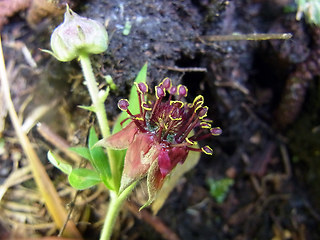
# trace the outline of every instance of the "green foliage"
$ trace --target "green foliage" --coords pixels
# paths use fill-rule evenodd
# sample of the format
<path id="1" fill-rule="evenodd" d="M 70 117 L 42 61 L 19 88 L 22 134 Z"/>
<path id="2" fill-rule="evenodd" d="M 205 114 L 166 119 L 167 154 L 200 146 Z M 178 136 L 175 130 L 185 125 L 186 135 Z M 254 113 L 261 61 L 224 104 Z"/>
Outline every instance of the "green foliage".
<path id="1" fill-rule="evenodd" d="M 102 148 L 103 147 L 95 147 L 94 145 L 98 142 L 98 138 L 94 129 L 94 127 L 91 127 L 90 130 L 88 142 L 88 146 L 91 158 L 91 163 L 98 173 L 100 173 L 101 180 L 103 181 L 107 188 L 111 189 L 115 188 L 112 186 L 110 165 L 107 156 L 104 152 Z"/>
<path id="2" fill-rule="evenodd" d="M 72 169 L 71 173 L 68 175 L 68 179 L 71 186 L 76 189 L 81 190 L 83 190 L 91 187 L 101 182 L 101 179 L 99 175 L 96 171 L 85 168 L 75 168 L 77 169 Z"/>
<path id="3" fill-rule="evenodd" d="M 76 153 L 80 156 L 91 162 L 92 160 L 91 156 L 90 151 L 87 147 L 73 147 L 68 149 Z"/>
<path id="4" fill-rule="evenodd" d="M 210 177 L 207 181 L 208 186 L 209 184 L 210 192 L 211 196 L 219 203 L 222 203 L 225 199 L 229 191 L 230 187 L 234 184 L 234 180 L 229 178 L 224 178 L 219 180 L 215 180 L 211 178 Z"/>
<path id="5" fill-rule="evenodd" d="M 50 151 L 48 151 L 47 156 L 48 159 L 52 165 L 53 165 L 60 170 L 66 174 L 70 174 L 72 170 L 72 166 L 70 164 L 66 163 L 61 159 L 56 156 Z"/>
<path id="6" fill-rule="evenodd" d="M 114 188 L 111 181 L 112 177 L 109 162 L 107 156 L 101 147 L 96 147 L 94 146 L 98 140 L 97 134 L 92 126 L 91 126 L 88 141 L 88 147 L 74 147 L 69 149 L 89 161 L 94 168 L 94 170 L 86 169 L 84 168 L 72 169 L 72 166 L 56 156 L 50 151 L 48 153 L 48 160 L 57 168 L 69 176 L 68 177 L 71 186 L 77 189 L 84 189 L 89 188 L 101 182 L 102 181 L 108 189 L 113 190 Z"/>

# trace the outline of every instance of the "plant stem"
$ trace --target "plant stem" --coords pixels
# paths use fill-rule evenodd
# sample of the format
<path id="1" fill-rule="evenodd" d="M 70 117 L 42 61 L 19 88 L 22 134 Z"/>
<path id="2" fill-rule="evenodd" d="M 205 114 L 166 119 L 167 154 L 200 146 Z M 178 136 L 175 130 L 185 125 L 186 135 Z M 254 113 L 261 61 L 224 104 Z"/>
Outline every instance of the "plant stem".
<path id="1" fill-rule="evenodd" d="M 110 136 L 110 130 L 105 109 L 104 102 L 105 99 L 102 99 L 99 95 L 99 91 L 95 77 L 92 68 L 89 56 L 88 54 L 82 54 L 78 57 L 80 58 L 81 65 L 86 82 L 89 93 L 91 98 L 95 113 L 97 117 L 100 128 L 103 138 Z M 117 192 L 120 186 L 120 174 L 117 166 L 118 164 L 113 152 L 114 151 L 107 147 L 107 153 L 110 165 L 114 186 Z"/>
<path id="2" fill-rule="evenodd" d="M 99 90 L 97 84 L 97 82 L 93 73 L 93 72 L 90 60 L 89 55 L 85 54 L 83 54 L 79 56 L 83 72 L 86 82 L 89 93 L 92 100 L 93 106 L 95 110 L 102 135 L 105 138 L 109 136 L 110 136 L 110 130 L 107 119 L 104 103 L 99 96 Z"/>
<path id="3" fill-rule="evenodd" d="M 117 195 L 115 191 L 110 191 L 110 195 L 111 201 L 110 199 L 108 210 L 105 219 L 100 238 L 100 240 L 109 240 L 111 237 L 112 231 L 118 215 L 121 208 L 125 200 L 132 191 L 133 190 L 137 183 L 138 182 L 134 182 L 128 187 L 119 195 Z"/>

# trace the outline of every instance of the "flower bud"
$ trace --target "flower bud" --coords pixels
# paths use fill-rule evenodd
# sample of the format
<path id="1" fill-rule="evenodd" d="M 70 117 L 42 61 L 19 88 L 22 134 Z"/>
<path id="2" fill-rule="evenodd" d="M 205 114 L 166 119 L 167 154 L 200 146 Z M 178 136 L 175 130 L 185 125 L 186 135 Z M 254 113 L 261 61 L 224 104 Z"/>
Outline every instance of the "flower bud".
<path id="1" fill-rule="evenodd" d="M 51 47 L 54 55 L 58 60 L 63 61 L 70 61 L 82 54 L 96 54 L 104 52 L 107 48 L 108 44 L 108 35 L 106 30 L 102 24 L 97 21 L 86 18 L 80 16 L 74 12 L 67 6 L 66 12 L 64 16 L 64 22 L 55 29 L 51 37 Z"/>

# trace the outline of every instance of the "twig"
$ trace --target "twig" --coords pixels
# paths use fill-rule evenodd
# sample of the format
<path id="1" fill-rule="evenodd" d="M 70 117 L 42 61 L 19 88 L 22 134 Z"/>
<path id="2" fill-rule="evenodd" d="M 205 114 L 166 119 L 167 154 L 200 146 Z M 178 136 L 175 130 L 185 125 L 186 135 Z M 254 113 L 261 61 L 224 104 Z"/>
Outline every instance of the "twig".
<path id="1" fill-rule="evenodd" d="M 57 192 L 39 158 L 33 148 L 28 138 L 22 130 L 20 123 L 11 98 L 9 85 L 7 77 L 5 64 L 2 50 L 1 35 L 0 37 L 0 71 L 2 87 L 3 95 L 5 99 L 11 121 L 19 140 L 22 147 L 29 161 L 35 181 L 42 196 L 46 204 L 46 206 L 50 214 L 57 225 L 60 229 L 62 227 L 67 216 L 66 212 L 62 204 Z M 65 236 L 75 237 L 81 239 L 81 235 L 73 223 L 69 221 L 66 231 Z"/>
<path id="2" fill-rule="evenodd" d="M 197 67 L 188 67 L 186 68 L 182 67 L 178 67 L 174 66 L 174 67 L 159 65 L 161 66 L 157 66 L 162 69 L 166 69 L 171 71 L 182 72 L 207 72 L 207 68 Z"/>
<path id="3" fill-rule="evenodd" d="M 237 82 L 231 81 L 227 81 L 229 82 L 215 82 L 215 85 L 218 87 L 228 87 L 239 90 L 241 92 L 245 94 L 246 95 L 250 94 L 249 93 L 249 90 L 239 83 Z"/>
<path id="4" fill-rule="evenodd" d="M 81 160 L 81 158 L 76 154 L 69 150 L 70 146 L 69 145 L 66 141 L 50 129 L 46 124 L 42 123 L 38 123 L 37 126 L 37 130 L 43 138 L 65 154 L 76 163 L 80 164 Z"/>
<path id="5" fill-rule="evenodd" d="M 225 35 L 215 35 L 203 36 L 199 37 L 200 41 L 205 43 L 205 41 L 213 42 L 218 41 L 237 41 L 241 40 L 252 41 L 271 40 L 286 40 L 291 38 L 293 34 L 289 33 L 282 33 L 278 34 L 276 33 L 272 34 L 264 33 L 243 34 L 239 34 L 233 33 L 235 34 Z"/>

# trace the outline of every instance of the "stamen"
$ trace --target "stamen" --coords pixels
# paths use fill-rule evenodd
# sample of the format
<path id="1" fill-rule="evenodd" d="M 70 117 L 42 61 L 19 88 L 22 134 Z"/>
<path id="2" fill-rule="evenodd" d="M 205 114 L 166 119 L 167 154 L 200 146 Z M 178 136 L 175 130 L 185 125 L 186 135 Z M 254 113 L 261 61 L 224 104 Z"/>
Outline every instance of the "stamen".
<path id="1" fill-rule="evenodd" d="M 201 128 L 204 128 L 211 129 L 211 124 L 210 124 L 206 122 L 201 122 L 200 125 Z"/>
<path id="2" fill-rule="evenodd" d="M 213 150 L 208 146 L 204 146 L 206 147 L 202 147 L 201 149 L 204 153 L 208 155 L 212 155 L 213 154 Z"/>
<path id="3" fill-rule="evenodd" d="M 156 86 L 155 89 L 156 98 L 159 99 L 165 96 L 165 92 L 163 88 L 164 87 L 158 86 Z"/>
<path id="4" fill-rule="evenodd" d="M 200 109 L 198 115 L 200 120 L 201 119 L 202 119 L 207 116 L 208 108 L 209 107 L 205 106 Z"/>
<path id="5" fill-rule="evenodd" d="M 171 79 L 169 78 L 165 78 L 165 80 L 164 78 L 160 84 L 161 85 L 162 85 L 165 90 L 169 90 L 171 87 Z"/>
<path id="6" fill-rule="evenodd" d="M 118 108 L 122 111 L 127 111 L 129 106 L 129 101 L 126 99 L 120 99 L 118 102 Z"/>
<path id="7" fill-rule="evenodd" d="M 137 88 L 138 91 L 143 94 L 148 92 L 148 86 L 147 84 L 143 82 L 137 83 L 135 81 L 135 84 Z"/>
<path id="8" fill-rule="evenodd" d="M 183 98 L 181 97 L 186 97 L 188 93 L 188 90 L 186 86 L 180 84 L 179 86 L 178 84 L 178 91 L 179 99 Z"/>
<path id="9" fill-rule="evenodd" d="M 147 111 L 151 111 L 152 109 L 148 104 L 144 103 L 142 104 L 142 108 L 146 110 Z"/>
<path id="10" fill-rule="evenodd" d="M 196 107 L 202 106 L 202 105 L 204 102 L 204 97 L 202 95 L 198 95 L 194 100 L 190 107 L 190 108 L 194 107 L 198 108 Z"/>
<path id="11" fill-rule="evenodd" d="M 183 103 L 182 101 L 172 100 L 171 102 L 170 100 L 170 105 L 171 105 L 176 108 L 182 108 L 184 104 Z"/>
<path id="12" fill-rule="evenodd" d="M 188 138 L 185 138 L 186 142 L 187 142 L 192 145 L 196 145 L 197 143 L 197 142 L 192 140 Z"/>
<path id="13" fill-rule="evenodd" d="M 169 117 L 172 121 L 178 121 L 182 120 L 182 117 L 175 117 L 171 115 L 173 114 L 170 114 Z"/>
<path id="14" fill-rule="evenodd" d="M 177 92 L 177 87 L 175 86 L 171 86 L 171 88 L 169 90 L 170 95 L 175 95 Z"/>
<path id="15" fill-rule="evenodd" d="M 212 128 L 210 131 L 213 136 L 218 136 L 222 134 L 222 129 L 219 127 L 214 127 L 216 128 Z"/>

